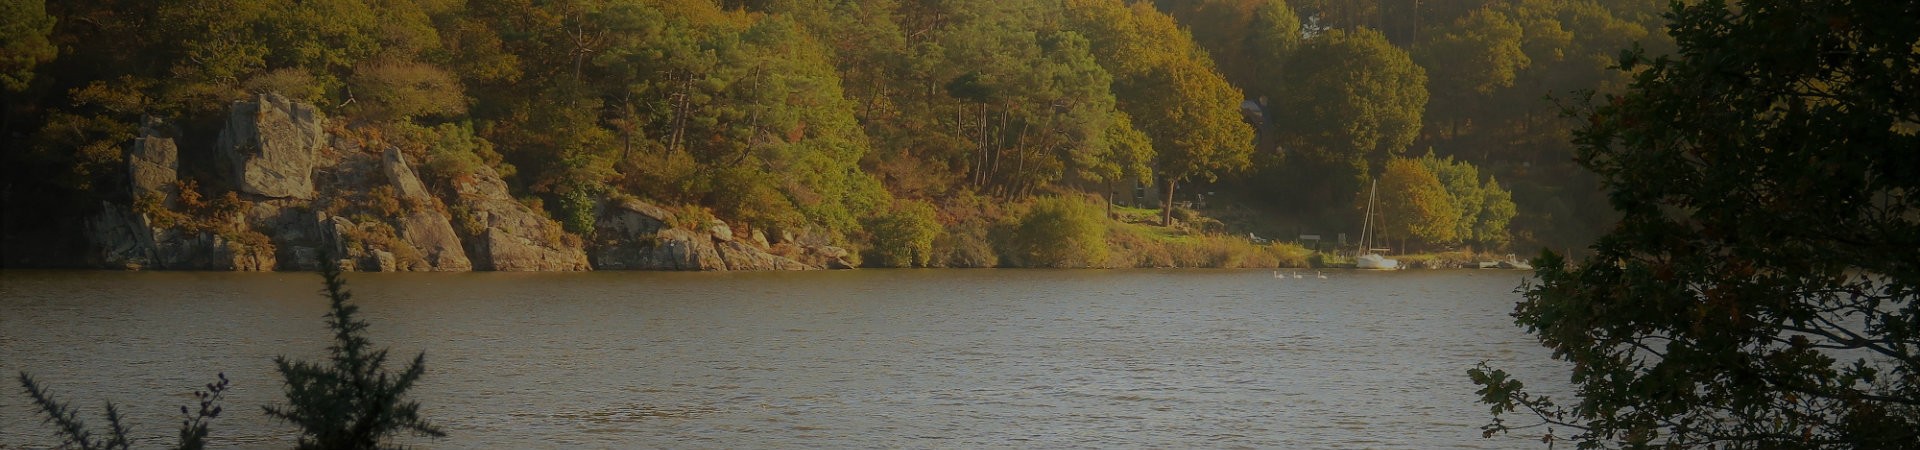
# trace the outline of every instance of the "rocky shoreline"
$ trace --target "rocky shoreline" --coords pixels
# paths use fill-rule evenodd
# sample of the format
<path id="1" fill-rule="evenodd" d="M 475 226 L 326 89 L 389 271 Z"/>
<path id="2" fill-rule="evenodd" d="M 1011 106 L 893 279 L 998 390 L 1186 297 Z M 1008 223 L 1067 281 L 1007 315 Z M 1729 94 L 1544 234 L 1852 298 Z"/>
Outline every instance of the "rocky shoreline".
<path id="1" fill-rule="evenodd" d="M 129 202 L 106 201 L 86 222 L 86 234 L 93 253 L 83 259 L 91 267 L 142 270 L 222 270 L 241 271 L 314 270 L 321 254 L 332 255 L 339 267 L 362 271 L 805 270 L 852 268 L 847 250 L 786 235 L 771 237 L 759 230 L 738 230 L 717 218 L 689 227 L 670 210 L 633 198 L 597 198 L 597 228 L 584 239 L 564 232 L 560 225 L 511 195 L 498 172 L 483 165 L 452 177 L 444 186 L 429 186 L 413 168 L 420 161 L 397 148 L 356 137 L 342 125 L 332 124 L 312 105 L 268 94 L 233 104 L 213 147 L 213 166 L 197 172 L 220 174 L 206 184 L 232 188 L 211 196 L 182 176 L 179 130 L 162 121 L 149 118 L 127 153 Z"/>

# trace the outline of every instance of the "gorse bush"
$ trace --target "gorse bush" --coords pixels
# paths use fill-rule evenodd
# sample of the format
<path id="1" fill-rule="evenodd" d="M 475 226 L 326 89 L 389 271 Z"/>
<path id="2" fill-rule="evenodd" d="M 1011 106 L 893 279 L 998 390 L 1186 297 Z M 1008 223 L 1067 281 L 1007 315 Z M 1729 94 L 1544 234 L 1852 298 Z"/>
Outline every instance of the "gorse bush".
<path id="1" fill-rule="evenodd" d="M 287 404 L 263 407 L 268 416 L 299 427 L 298 449 L 320 450 L 363 450 L 403 448 L 391 440 L 404 431 L 428 437 L 444 437 L 446 433 L 420 416 L 418 402 L 407 399 L 406 394 L 424 374 L 424 353 L 417 354 L 401 373 L 391 373 L 384 368 L 388 350 L 375 348 L 363 335 L 369 324 L 354 317 L 359 307 L 348 303 L 350 296 L 338 265 L 321 263 L 326 295 L 330 301 L 326 321 L 334 336 L 325 363 L 313 363 L 276 357 L 274 362 L 283 379 Z M 58 447 L 88 450 L 130 449 L 133 442 L 118 410 L 110 401 L 105 406 L 106 430 L 91 429 L 75 410 L 55 398 L 48 389 L 23 372 L 17 378 L 36 409 L 54 429 L 61 443 Z M 223 413 L 221 402 L 231 383 L 222 372 L 216 382 L 208 383 L 203 391 L 194 392 L 198 407 L 181 406 L 182 420 L 176 450 L 197 450 L 205 448 L 212 421 Z M 320 261 L 329 261 L 331 257 L 321 254 Z"/>
<path id="2" fill-rule="evenodd" d="M 38 384 L 26 372 L 21 372 L 17 378 L 37 411 L 45 415 L 44 423 L 53 425 L 56 433 L 62 440 L 60 448 L 78 448 L 84 450 L 103 449 L 126 449 L 131 444 L 126 435 L 127 430 L 116 407 L 110 402 L 105 403 L 105 417 L 109 425 L 103 436 L 97 436 L 78 414 L 67 405 L 52 397 L 48 389 Z"/>
<path id="3" fill-rule="evenodd" d="M 298 448 L 319 450 L 374 449 L 400 448 L 389 440 L 402 431 L 442 438 L 446 434 L 419 415 L 419 403 L 406 399 L 406 394 L 424 373 L 424 353 L 417 354 L 397 376 L 384 370 L 388 350 L 375 348 L 363 335 L 369 324 L 354 317 L 359 308 L 346 302 L 351 298 L 337 265 L 322 264 L 325 292 L 330 301 L 327 323 L 334 336 L 327 361 L 315 363 L 276 357 L 274 363 L 283 380 L 287 404 L 263 407 L 268 416 L 301 428 Z"/>

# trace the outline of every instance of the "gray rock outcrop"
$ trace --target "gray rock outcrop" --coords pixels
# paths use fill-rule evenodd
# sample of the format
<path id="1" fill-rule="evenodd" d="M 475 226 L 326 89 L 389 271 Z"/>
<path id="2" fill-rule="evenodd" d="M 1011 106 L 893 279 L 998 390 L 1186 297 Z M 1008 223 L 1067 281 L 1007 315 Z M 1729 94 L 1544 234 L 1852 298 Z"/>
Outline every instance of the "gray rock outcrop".
<path id="1" fill-rule="evenodd" d="M 131 192 L 136 199 L 155 193 L 162 195 L 166 203 L 170 204 L 174 200 L 179 162 L 178 149 L 173 138 L 164 136 L 162 130 L 167 128 L 165 124 L 154 118 L 147 118 L 139 136 L 134 139 L 131 152 L 127 156 Z"/>
<path id="2" fill-rule="evenodd" d="M 271 244 L 238 242 L 218 233 L 203 229 L 196 230 L 176 224 L 157 224 L 149 214 L 178 215 L 171 211 L 177 198 L 176 185 L 179 164 L 178 149 L 173 138 L 167 136 L 170 127 L 156 119 L 149 118 L 130 147 L 126 156 L 129 192 L 135 200 L 157 194 L 163 197 L 158 204 L 132 205 L 103 202 L 101 210 L 86 221 L 86 232 L 98 252 L 92 257 L 99 265 L 131 269 L 216 270 L 253 271 L 272 270 L 276 262 Z M 229 226 L 239 226 L 238 218 L 219 217 L 214 219 L 231 222 Z"/>
<path id="3" fill-rule="evenodd" d="M 725 262 L 728 270 L 741 271 L 794 270 L 806 270 L 817 269 L 817 267 L 807 265 L 786 257 L 772 254 L 762 249 L 754 247 L 738 240 L 731 240 L 714 244 L 723 262 Z"/>
<path id="4" fill-rule="evenodd" d="M 135 213 L 129 206 L 102 202 L 102 209 L 86 221 L 88 237 L 97 252 L 91 259 L 104 266 L 129 269 L 159 268 L 159 259 L 156 235 L 164 231 L 155 229 L 145 215 Z"/>
<path id="5" fill-rule="evenodd" d="M 396 230 L 401 241 L 415 249 L 434 271 L 460 271 L 471 270 L 473 266 L 447 216 L 436 208 L 430 208 L 436 202 L 407 163 L 403 154 L 398 149 L 390 148 L 384 154 L 382 167 L 389 182 L 395 187 L 396 194 L 404 204 L 414 205 L 396 222 Z"/>
<path id="6" fill-rule="evenodd" d="M 329 132 L 319 108 L 270 93 L 233 103 L 207 159 L 188 158 L 184 168 L 179 142 L 206 142 L 202 139 L 182 139 L 177 129 L 150 117 L 126 150 L 127 192 L 134 201 L 103 202 L 101 209 L 85 221 L 85 232 L 96 248 L 90 262 L 107 267 L 190 270 L 314 270 L 327 263 L 354 270 L 399 271 L 425 270 L 574 271 L 591 269 L 732 271 L 849 268 L 846 251 L 827 245 L 825 237 L 800 243 L 786 229 L 772 236 L 754 226 L 715 219 L 680 226 L 672 211 L 636 200 L 603 201 L 597 211 L 596 231 L 587 243 L 562 231 L 559 224 L 514 197 L 493 167 L 481 167 L 442 184 L 426 185 L 407 154 L 374 133 L 359 129 Z M 214 173 L 218 179 L 201 184 L 202 201 L 186 202 L 178 185 L 182 173 Z M 232 192 L 210 189 L 231 186 Z"/>
<path id="7" fill-rule="evenodd" d="M 277 94 L 261 94 L 254 100 L 235 103 L 215 146 L 240 192 L 274 198 L 312 199 L 314 195 L 312 173 L 319 149 L 325 143 L 324 118 L 313 105 L 291 101 Z"/>
<path id="8" fill-rule="evenodd" d="M 271 244 L 238 242 L 216 232 L 155 227 L 146 215 L 135 212 L 127 206 L 103 202 L 102 212 L 87 221 L 88 234 L 100 252 L 95 257 L 103 266 L 130 269 L 272 271 L 278 264 Z"/>
<path id="9" fill-rule="evenodd" d="M 504 183 L 492 168 L 483 167 L 469 177 L 463 177 L 453 183 L 455 201 L 482 228 L 470 238 L 468 255 L 476 269 L 504 271 L 573 271 L 588 270 L 589 266 L 584 250 L 567 242 L 557 224 L 539 215 L 510 196 Z"/>
<path id="10" fill-rule="evenodd" d="M 807 270 L 816 268 L 783 256 L 773 254 L 749 242 L 733 238 L 731 228 L 717 218 L 709 223 L 706 231 L 695 231 L 672 227 L 677 218 L 670 211 L 642 201 L 626 199 L 605 201 L 599 205 L 592 254 L 595 268 L 603 270 L 669 270 L 692 271 L 765 270 Z"/>

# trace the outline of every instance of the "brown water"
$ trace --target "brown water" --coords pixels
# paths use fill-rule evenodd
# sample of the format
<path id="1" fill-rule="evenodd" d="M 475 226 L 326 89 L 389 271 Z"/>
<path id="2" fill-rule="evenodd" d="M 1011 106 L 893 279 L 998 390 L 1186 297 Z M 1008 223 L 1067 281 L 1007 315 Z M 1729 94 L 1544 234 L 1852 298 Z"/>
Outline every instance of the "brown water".
<path id="1" fill-rule="evenodd" d="M 1536 383 L 1565 379 L 1565 371 L 1507 317 L 1525 273 L 1480 271 L 1328 272 L 1328 279 L 1274 279 L 1269 271 L 864 270 L 808 273 L 353 274 L 348 278 L 377 344 L 394 348 L 396 361 L 425 349 L 429 373 L 414 395 L 450 438 L 410 441 L 434 448 L 1541 448 L 1523 435 L 1482 440 L 1476 427 L 1489 419 L 1463 372 L 1479 360 L 1491 360 Z M 168 445 L 191 391 L 224 370 L 235 383 L 213 433 L 218 448 L 287 447 L 292 429 L 263 417 L 258 407 L 279 401 L 280 387 L 270 361 L 275 354 L 315 360 L 326 346 L 318 277 L 310 274 L 64 272 L 0 272 L 0 370 L 8 379 L 0 397 L 0 447 L 42 447 L 53 443 L 11 378 L 23 369 L 96 418 L 102 401 L 116 401 L 148 448 Z"/>

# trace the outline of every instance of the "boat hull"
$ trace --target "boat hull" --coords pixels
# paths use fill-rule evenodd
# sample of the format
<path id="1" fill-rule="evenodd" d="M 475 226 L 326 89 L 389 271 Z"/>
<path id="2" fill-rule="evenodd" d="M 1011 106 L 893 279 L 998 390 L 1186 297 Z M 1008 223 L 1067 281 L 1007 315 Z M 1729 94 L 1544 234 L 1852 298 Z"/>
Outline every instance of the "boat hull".
<path id="1" fill-rule="evenodd" d="M 1360 269 L 1375 270 L 1395 270 L 1400 268 L 1399 262 L 1395 259 L 1386 258 L 1377 254 L 1368 254 L 1360 256 L 1356 260 L 1356 267 Z"/>

